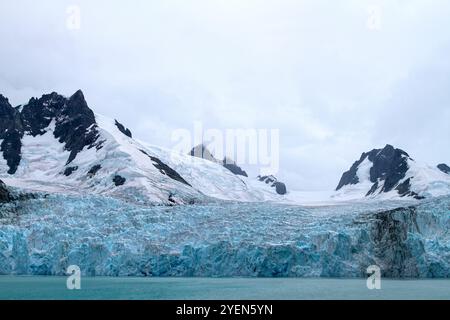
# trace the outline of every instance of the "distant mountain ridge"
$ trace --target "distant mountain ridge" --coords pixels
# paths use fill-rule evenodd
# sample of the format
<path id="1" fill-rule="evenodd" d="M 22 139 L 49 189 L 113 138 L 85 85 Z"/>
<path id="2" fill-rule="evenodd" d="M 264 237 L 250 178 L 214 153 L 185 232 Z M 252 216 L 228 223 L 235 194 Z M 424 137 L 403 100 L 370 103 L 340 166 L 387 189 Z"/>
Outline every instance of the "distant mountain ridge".
<path id="1" fill-rule="evenodd" d="M 367 197 L 390 193 L 399 195 L 401 197 L 412 197 L 416 199 L 422 199 L 427 196 L 438 195 L 441 191 L 445 193 L 450 192 L 450 179 L 435 168 L 427 166 L 423 164 L 419 164 L 404 151 L 388 144 L 383 149 L 374 149 L 368 152 L 364 152 L 359 159 L 352 165 L 348 171 L 344 172 L 335 191 L 344 191 L 341 193 L 359 193 L 362 197 Z"/>
<path id="2" fill-rule="evenodd" d="M 219 164 L 223 166 L 233 173 L 233 174 L 248 177 L 247 173 L 241 168 L 231 159 L 226 157 L 222 160 L 218 160 L 204 144 L 201 144 L 196 146 L 191 150 L 189 154 L 196 157 L 205 159 Z M 271 187 L 275 190 L 277 194 L 282 195 L 287 194 L 287 189 L 285 183 L 279 182 L 276 177 L 272 175 L 266 176 L 261 176 L 257 176 L 257 180 L 266 184 Z"/>
<path id="3" fill-rule="evenodd" d="M 216 159 L 215 157 L 210 151 L 203 143 L 192 148 L 189 154 L 192 156 L 208 160 L 219 164 L 223 166 L 233 173 L 233 174 L 248 177 L 247 173 L 241 168 L 236 164 L 236 162 L 231 159 L 226 157 L 225 156 L 223 160 Z"/>
<path id="4" fill-rule="evenodd" d="M 70 194 L 89 193 L 111 196 L 143 204 L 179 204 L 219 200 L 252 201 L 280 200 L 279 196 L 271 187 L 253 183 L 253 179 L 249 179 L 246 172 L 228 159 L 221 164 L 175 153 L 134 139 L 131 130 L 120 122 L 94 113 L 87 103 L 82 91 L 78 91 L 68 98 L 55 92 L 37 98 L 31 98 L 28 103 L 16 108 L 12 107 L 7 98 L 0 94 L 0 178 L 8 185 L 34 191 L 66 193 Z"/>
<path id="5" fill-rule="evenodd" d="M 247 173 L 230 158 L 218 159 L 202 144 L 193 148 L 189 154 L 179 154 L 135 139 L 130 129 L 117 120 L 94 113 L 87 103 L 82 91 L 78 91 L 68 98 L 55 92 L 37 98 L 31 98 L 27 104 L 14 108 L 6 97 L 0 94 L 0 177 L 6 185 L 33 191 L 70 194 L 90 193 L 109 196 L 143 204 L 181 204 L 211 201 L 216 199 L 251 202 L 266 201 L 296 202 L 295 192 L 287 192 L 286 185 L 273 176 L 249 178 Z M 332 199 L 357 199 L 379 197 L 406 197 L 418 199 L 450 194 L 450 182 L 449 167 L 444 164 L 432 167 L 420 163 L 411 158 L 408 153 L 391 145 L 387 145 L 383 148 L 366 152 L 342 175 Z"/>

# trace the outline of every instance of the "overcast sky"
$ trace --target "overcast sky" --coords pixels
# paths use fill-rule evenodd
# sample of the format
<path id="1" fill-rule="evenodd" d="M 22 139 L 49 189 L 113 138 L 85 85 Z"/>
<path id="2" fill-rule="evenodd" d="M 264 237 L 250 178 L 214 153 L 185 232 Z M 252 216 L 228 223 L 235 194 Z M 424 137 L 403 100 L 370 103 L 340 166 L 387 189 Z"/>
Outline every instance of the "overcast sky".
<path id="1" fill-rule="evenodd" d="M 267 1 L 261 0 L 147 1 L 30 1 L 17 0 L 0 2 L 0 92 L 16 105 L 26 102 L 31 97 L 54 91 L 67 95 L 82 89 L 91 108 L 96 112 L 118 119 L 131 129 L 135 136 L 152 144 L 170 147 L 172 130 L 181 128 L 192 129 L 194 121 L 201 121 L 206 128 L 280 129 L 280 169 L 277 175 L 292 189 L 304 190 L 335 189 L 342 173 L 364 152 L 389 143 L 405 150 L 414 158 L 433 164 L 450 161 L 450 0 L 355 0 Z M 67 28 L 69 5 L 78 5 L 81 11 L 80 30 Z"/>

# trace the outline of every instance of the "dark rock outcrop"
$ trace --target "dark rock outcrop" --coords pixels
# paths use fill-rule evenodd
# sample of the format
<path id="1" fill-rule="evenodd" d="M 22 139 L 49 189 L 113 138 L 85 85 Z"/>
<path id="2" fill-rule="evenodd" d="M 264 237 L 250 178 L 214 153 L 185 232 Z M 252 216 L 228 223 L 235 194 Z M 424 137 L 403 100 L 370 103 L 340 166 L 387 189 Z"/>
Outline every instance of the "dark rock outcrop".
<path id="1" fill-rule="evenodd" d="M 205 159 L 210 161 L 218 163 L 219 162 L 209 150 L 205 145 L 201 144 L 199 145 L 198 145 L 193 148 L 192 149 L 189 154 L 192 156 L 199 158 Z"/>
<path id="2" fill-rule="evenodd" d="M 115 175 L 113 179 L 113 181 L 115 185 L 116 186 L 120 186 L 125 184 L 126 180 L 127 179 L 119 175 Z"/>
<path id="3" fill-rule="evenodd" d="M 78 169 L 78 166 L 74 166 L 72 167 L 67 167 L 64 172 L 65 177 L 66 176 L 69 176 L 75 171 Z"/>
<path id="4" fill-rule="evenodd" d="M 32 193 L 22 192 L 11 192 L 2 180 L 0 180 L 0 204 L 5 203 L 7 203 L 15 201 L 23 201 L 31 199 L 35 199 L 39 197 L 40 196 Z M 2 215 L 2 213 L 0 209 L 0 218 Z"/>
<path id="5" fill-rule="evenodd" d="M 54 121 L 63 109 L 66 103 L 66 98 L 54 92 L 53 93 L 44 95 L 40 98 L 31 98 L 27 104 L 22 109 L 21 113 L 24 131 L 33 136 L 42 135 L 46 133 L 46 130 L 52 121 Z"/>
<path id="6" fill-rule="evenodd" d="M 90 168 L 90 169 L 87 174 L 90 178 L 91 178 L 96 175 L 97 172 L 101 169 L 101 165 L 97 164 Z"/>
<path id="7" fill-rule="evenodd" d="M 4 181 L 0 180 L 0 203 L 6 203 L 12 201 L 13 199 L 9 191 L 6 186 L 3 182 Z"/>
<path id="8" fill-rule="evenodd" d="M 54 136 L 60 143 L 64 143 L 64 149 L 71 152 L 66 164 L 72 162 L 80 151 L 85 147 L 90 148 L 95 147 L 98 149 L 102 147 L 102 141 L 98 141 L 99 134 L 93 111 L 88 106 L 80 89 L 68 99 L 54 92 L 53 93 L 44 95 L 39 99 L 35 98 L 30 99 L 28 103 L 21 108 L 13 108 L 5 97 L 0 94 L 0 141 L 2 139 L 1 150 L 9 168 L 8 173 L 14 175 L 21 160 L 21 139 L 26 134 L 36 136 L 45 134 L 50 124 L 54 121 Z"/>
<path id="9" fill-rule="evenodd" d="M 349 170 L 343 174 L 336 189 L 339 190 L 344 186 L 357 184 L 360 182 L 357 173 L 360 166 L 365 160 L 371 161 L 372 165 L 370 169 L 370 180 L 373 184 L 370 190 L 368 191 L 367 196 L 373 194 L 378 190 L 381 190 L 378 192 L 388 192 L 395 189 L 403 196 L 417 196 L 410 191 L 410 181 L 406 180 L 400 186 L 399 184 L 402 179 L 404 179 L 409 168 L 408 164 L 408 160 L 412 160 L 406 152 L 400 149 L 397 149 L 390 145 L 386 145 L 383 149 L 373 149 L 372 151 L 362 154 L 359 160 L 355 162 Z"/>
<path id="10" fill-rule="evenodd" d="M 444 164 L 439 164 L 437 167 L 438 169 L 447 174 L 450 174 L 450 167 L 448 165 Z"/>
<path id="11" fill-rule="evenodd" d="M 21 139 L 23 135 L 23 128 L 20 113 L 14 108 L 10 104 L 7 98 L 0 94 L 0 139 L 2 142 L 0 146 L 0 150 L 3 154 L 3 157 L 6 161 L 9 168 L 8 173 L 13 175 L 16 171 L 21 159 Z"/>
<path id="12" fill-rule="evenodd" d="M 403 277 L 418 277 L 418 271 L 415 263 L 416 255 L 408 245 L 407 239 L 409 233 L 420 233 L 417 221 L 417 214 L 415 206 L 407 208 L 401 208 L 382 212 L 375 214 L 371 232 L 375 250 L 374 254 L 383 270 L 385 276 L 394 278 Z"/>
<path id="13" fill-rule="evenodd" d="M 403 197 L 408 196 L 413 197 L 416 199 L 421 200 L 425 198 L 421 196 L 420 196 L 415 192 L 411 191 L 411 179 L 409 178 L 402 182 L 394 189 L 398 191 L 399 195 Z"/>
<path id="14" fill-rule="evenodd" d="M 66 103 L 65 108 L 63 108 L 57 118 L 54 134 L 59 141 L 65 143 L 65 149 L 71 152 L 67 161 L 67 164 L 73 161 L 78 153 L 85 147 L 89 149 L 93 147 L 101 148 L 102 142 L 97 142 L 99 135 L 93 111 L 88 106 L 80 89 L 75 94 L 70 97 Z"/>
<path id="15" fill-rule="evenodd" d="M 164 163 L 159 159 L 153 156 L 149 155 L 146 151 L 142 150 L 140 150 L 141 152 L 149 157 L 152 162 L 152 163 L 162 174 L 166 175 L 172 179 L 182 183 L 191 187 L 193 187 L 173 169 L 168 166 L 168 165 Z"/>
<path id="16" fill-rule="evenodd" d="M 223 166 L 234 174 L 243 176 L 248 177 L 247 173 L 241 168 L 232 160 L 228 158 L 225 158 L 223 162 Z"/>
<path id="17" fill-rule="evenodd" d="M 50 94 L 44 95 L 38 99 L 34 98 L 30 99 L 29 103 L 23 107 L 21 114 L 24 129 L 25 133 L 35 136 L 44 134 L 52 121 L 55 121 L 54 135 L 60 142 L 65 144 L 65 150 L 70 151 L 70 153 L 67 164 L 73 161 L 78 153 L 85 147 L 91 148 L 94 147 L 101 148 L 101 142 L 97 142 L 99 135 L 93 111 L 89 108 L 81 90 L 79 90 L 68 99 L 54 92 Z"/>
<path id="18" fill-rule="evenodd" d="M 285 195 L 287 193 L 287 189 L 285 184 L 281 182 L 276 182 L 275 184 L 276 192 L 281 195 Z"/>
<path id="19" fill-rule="evenodd" d="M 116 120 L 115 119 L 115 124 L 116 126 L 119 130 L 120 131 L 125 135 L 131 138 L 132 138 L 132 134 L 130 130 L 127 128 L 125 128 L 125 126 Z"/>
<path id="20" fill-rule="evenodd" d="M 275 188 L 276 192 L 281 195 L 285 195 L 287 193 L 287 189 L 285 184 L 281 182 L 280 182 L 272 175 L 268 175 L 270 176 L 258 176 L 257 178 L 258 180 L 267 184 L 270 184 L 270 186 Z"/>
<path id="21" fill-rule="evenodd" d="M 248 177 L 247 173 L 241 168 L 236 164 L 236 162 L 231 159 L 226 157 L 222 160 L 217 160 L 214 156 L 205 145 L 201 144 L 192 149 L 189 154 L 189 155 L 200 158 L 208 160 L 219 164 L 223 166 L 234 174 L 243 176 Z"/>

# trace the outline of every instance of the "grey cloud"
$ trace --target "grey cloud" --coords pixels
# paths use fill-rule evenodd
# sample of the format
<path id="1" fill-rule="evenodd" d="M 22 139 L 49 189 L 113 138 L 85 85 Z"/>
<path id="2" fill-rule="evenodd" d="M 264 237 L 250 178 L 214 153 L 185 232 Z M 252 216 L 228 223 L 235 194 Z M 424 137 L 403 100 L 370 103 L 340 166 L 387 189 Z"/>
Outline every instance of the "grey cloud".
<path id="1" fill-rule="evenodd" d="M 94 111 L 118 119 L 132 129 L 134 136 L 157 145 L 171 147 L 170 133 L 177 128 L 191 129 L 194 121 L 199 120 L 208 128 L 279 128 L 281 135 L 281 162 L 280 179 L 295 189 L 333 189 L 341 174 L 363 151 L 389 143 L 403 147 L 415 157 L 433 163 L 450 162 L 450 154 L 445 147 L 449 132 L 448 58 L 450 49 L 450 4 L 446 1 L 409 0 L 405 1 L 251 1 L 133 1 L 126 4 L 121 1 L 18 1 L 0 4 L 0 35 L 3 41 L 0 53 L 0 89 L 15 105 L 52 90 L 69 95 L 81 87 Z M 66 7 L 77 3 L 81 9 L 81 29 L 76 32 L 66 29 Z M 381 29 L 373 32 L 366 27 L 369 6 L 376 4 L 381 8 Z"/>

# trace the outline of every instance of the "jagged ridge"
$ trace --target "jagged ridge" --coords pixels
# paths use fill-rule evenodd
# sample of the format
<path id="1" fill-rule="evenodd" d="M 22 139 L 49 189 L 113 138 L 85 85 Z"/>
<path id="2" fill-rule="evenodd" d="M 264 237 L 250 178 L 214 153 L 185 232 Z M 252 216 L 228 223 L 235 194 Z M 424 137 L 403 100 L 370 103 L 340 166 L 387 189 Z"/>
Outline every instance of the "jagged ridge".
<path id="1" fill-rule="evenodd" d="M 427 186 L 417 186 L 418 183 L 427 183 L 431 186 L 436 186 L 440 184 L 444 186 L 450 187 L 450 180 L 444 176 L 437 170 L 418 164 L 404 151 L 388 144 L 383 149 L 376 149 L 362 154 L 359 160 L 354 163 L 348 171 L 344 172 L 337 186 L 336 191 L 347 189 L 357 189 L 358 184 L 363 188 L 368 187 L 364 192 L 365 197 L 386 193 L 395 192 L 402 197 L 408 196 L 418 199 L 423 199 Z"/>
<path id="2" fill-rule="evenodd" d="M 16 187 L 22 187 L 35 191 L 71 193 L 93 192 L 148 204 L 162 203 L 166 204 L 211 201 L 211 197 L 229 200 L 250 201 L 267 200 L 277 195 L 273 192 L 248 184 L 246 179 L 247 173 L 230 161 L 209 164 L 201 159 L 195 161 L 188 156 L 181 156 L 157 147 L 149 146 L 133 139 L 132 132 L 117 120 L 113 120 L 94 113 L 89 107 L 82 92 L 80 90 L 68 98 L 54 92 L 38 98 L 33 98 L 22 107 L 13 108 L 5 97 L 0 96 L 0 138 L 2 157 L 0 157 L 0 177 Z"/>

